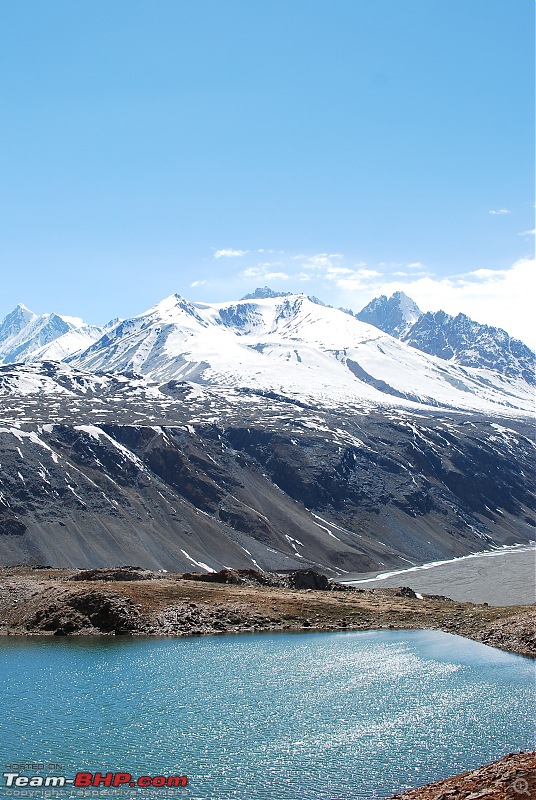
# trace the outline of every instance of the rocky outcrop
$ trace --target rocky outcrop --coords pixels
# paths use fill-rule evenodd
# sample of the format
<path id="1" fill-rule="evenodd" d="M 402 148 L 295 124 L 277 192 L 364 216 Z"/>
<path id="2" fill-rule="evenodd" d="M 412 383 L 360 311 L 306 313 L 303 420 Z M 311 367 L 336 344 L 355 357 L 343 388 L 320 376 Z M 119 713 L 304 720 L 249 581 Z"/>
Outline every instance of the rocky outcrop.
<path id="1" fill-rule="evenodd" d="M 530 615 L 525 614 L 513 615 L 507 620 L 498 620 L 481 631 L 475 631 L 472 637 L 490 646 L 513 652 L 536 652 L 536 608 L 534 614 Z"/>
<path id="2" fill-rule="evenodd" d="M 68 580 L 73 581 L 100 581 L 104 582 L 117 581 L 129 581 L 152 580 L 163 576 L 153 571 L 143 569 L 139 567 L 129 566 L 115 568 L 104 568 L 88 570 L 83 569 L 70 576 Z"/>
<path id="3" fill-rule="evenodd" d="M 304 590 L 312 590 L 329 591 L 333 586 L 326 576 L 313 570 L 299 570 L 287 576 L 288 585 L 293 589 Z"/>
<path id="4" fill-rule="evenodd" d="M 179 577 L 184 580 L 200 581 L 207 583 L 215 583 L 237 585 L 260 586 L 282 586 L 283 583 L 277 574 L 250 569 L 243 569 L 239 570 L 231 569 L 224 569 L 217 572 L 207 573 L 184 573 Z"/>
<path id="5" fill-rule="evenodd" d="M 303 590 L 338 591 L 357 591 L 351 587 L 343 585 L 335 581 L 329 579 L 324 575 L 312 570 L 305 569 L 292 572 L 286 575 L 282 575 L 254 570 L 243 570 L 226 569 L 211 573 L 185 573 L 179 576 L 183 579 L 214 583 L 256 586 L 265 586 Z"/>
<path id="6" fill-rule="evenodd" d="M 129 634 L 139 629 L 138 621 L 139 613 L 134 603 L 129 598 L 113 593 L 107 593 L 97 590 L 88 590 L 58 598 L 43 606 L 27 623 L 28 632 L 51 632 L 58 636 L 78 633 Z"/>

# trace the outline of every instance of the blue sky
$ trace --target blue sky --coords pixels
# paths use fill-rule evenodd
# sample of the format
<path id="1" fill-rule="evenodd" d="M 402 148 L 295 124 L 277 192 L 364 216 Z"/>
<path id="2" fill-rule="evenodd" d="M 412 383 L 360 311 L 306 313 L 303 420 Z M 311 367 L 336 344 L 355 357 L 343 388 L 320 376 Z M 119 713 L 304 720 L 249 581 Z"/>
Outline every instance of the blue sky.
<path id="1" fill-rule="evenodd" d="M 39 313 L 52 310 L 101 324 L 111 317 L 137 314 L 175 290 L 192 300 L 227 301 L 268 282 L 273 288 L 315 294 L 331 304 L 359 309 L 378 293 L 404 288 L 423 308 L 465 312 L 536 344 L 531 327 L 534 236 L 534 5 L 532 0 L 135 0 L 37 0 L 15 3 L 0 2 L 1 182 L 0 223 L 1 317 L 20 301 Z"/>

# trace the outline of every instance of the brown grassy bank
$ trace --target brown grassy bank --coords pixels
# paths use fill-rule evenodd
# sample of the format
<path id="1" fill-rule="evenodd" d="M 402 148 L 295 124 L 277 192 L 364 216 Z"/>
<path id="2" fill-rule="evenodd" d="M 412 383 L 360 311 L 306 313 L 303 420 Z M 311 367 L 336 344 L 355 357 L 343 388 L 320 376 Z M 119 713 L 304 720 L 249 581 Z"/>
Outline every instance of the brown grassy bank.
<path id="1" fill-rule="evenodd" d="M 298 589 L 254 583 L 220 583 L 186 579 L 180 575 L 104 570 L 91 573 L 76 570 L 23 567 L 0 568 L 0 634 L 68 634 L 193 635 L 256 631 L 405 629 L 436 629 L 461 635 L 510 652 L 532 657 L 536 656 L 536 606 L 495 607 L 458 602 L 432 596 L 419 599 L 409 590 L 386 589 L 337 591 Z"/>

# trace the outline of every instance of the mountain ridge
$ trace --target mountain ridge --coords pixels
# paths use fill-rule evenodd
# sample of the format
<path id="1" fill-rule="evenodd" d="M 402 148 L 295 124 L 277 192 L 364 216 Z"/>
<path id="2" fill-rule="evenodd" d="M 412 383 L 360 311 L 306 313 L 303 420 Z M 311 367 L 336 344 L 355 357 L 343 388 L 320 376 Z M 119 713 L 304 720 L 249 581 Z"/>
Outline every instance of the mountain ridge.
<path id="1" fill-rule="evenodd" d="M 509 377 L 520 377 L 532 386 L 536 385 L 534 368 L 535 354 L 529 347 L 500 328 L 479 323 L 462 313 L 452 316 L 441 310 L 436 312 L 421 312 L 415 303 L 402 292 L 395 292 L 389 299 L 384 295 L 377 297 L 354 316 L 377 327 L 420 351 L 463 366 L 489 368 Z"/>
<path id="2" fill-rule="evenodd" d="M 441 310 L 434 312 L 422 312 L 414 301 L 402 291 L 396 291 L 389 299 L 385 294 L 375 298 L 355 314 L 351 309 L 338 309 L 345 313 L 378 328 L 384 332 L 404 341 L 411 340 L 411 346 L 421 350 L 423 345 L 410 333 L 410 329 L 423 317 L 429 319 L 434 318 L 440 326 L 450 320 L 464 320 L 493 335 L 498 333 L 506 343 L 514 343 L 514 349 L 519 349 L 519 344 L 530 353 L 535 354 L 524 342 L 511 336 L 502 328 L 479 323 L 462 312 L 452 316 Z M 82 322 L 75 324 L 75 318 L 53 313 L 37 315 L 20 302 L 4 319 L 0 324 L 0 363 L 14 363 L 4 360 L 4 340 L 14 333 L 18 335 L 23 327 L 38 318 L 42 320 L 59 319 L 71 329 L 77 329 L 106 332 L 124 320 L 118 317 L 103 326 L 96 326 Z M 305 297 L 315 304 L 329 308 L 333 308 L 316 297 L 301 293 L 276 291 L 264 285 L 245 295 L 239 301 L 211 304 L 217 306 L 229 306 L 251 300 Z M 203 303 L 192 303 L 177 293 L 169 297 L 182 300 L 184 304 L 192 309 L 197 305 L 201 307 L 212 305 Z M 138 315 L 134 319 L 145 316 L 165 303 L 170 298 L 165 298 L 149 310 Z M 10 335 L 9 328 L 15 323 L 16 329 Z M 27 354 L 21 351 L 22 360 L 26 360 Z M 23 324 L 16 322 L 22 318 Z M 445 358 L 449 356 L 438 356 Z"/>
<path id="3" fill-rule="evenodd" d="M 487 328 L 460 316 L 452 324 L 464 327 L 465 358 L 445 360 L 445 350 L 436 345 L 439 334 L 419 346 L 417 339 L 426 340 L 426 323 L 432 318 L 422 314 L 414 302 L 401 293 L 369 303 L 368 317 L 379 323 L 375 325 L 302 294 L 277 293 L 265 287 L 252 294 L 260 295 L 228 303 L 193 303 L 175 293 L 144 312 L 129 319 L 115 321 L 104 328 L 77 327 L 56 315 L 34 315 L 21 307 L 8 316 L 0 328 L 7 332 L 0 347 L 4 349 L 6 363 L 12 363 L 17 354 L 20 361 L 59 360 L 90 372 L 111 371 L 143 374 L 151 381 L 185 380 L 287 395 L 310 402 L 337 405 L 357 401 L 398 403 L 497 412 L 532 410 L 530 350 L 520 343 L 521 349 L 506 335 L 497 343 Z M 433 318 L 438 327 L 444 316 L 448 335 L 452 320 L 441 314 Z M 478 350 L 479 341 L 487 345 L 486 360 Z"/>

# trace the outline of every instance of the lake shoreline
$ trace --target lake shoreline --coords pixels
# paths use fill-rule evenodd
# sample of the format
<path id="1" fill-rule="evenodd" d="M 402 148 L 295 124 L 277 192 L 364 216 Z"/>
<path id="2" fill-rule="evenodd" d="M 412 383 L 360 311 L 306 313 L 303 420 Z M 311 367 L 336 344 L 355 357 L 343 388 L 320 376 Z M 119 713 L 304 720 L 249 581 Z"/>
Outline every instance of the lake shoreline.
<path id="1" fill-rule="evenodd" d="M 389 629 L 438 630 L 459 635 L 519 655 L 536 659 L 536 605 L 496 606 L 460 602 L 433 595 L 419 596 L 409 588 L 349 589 L 333 590 L 284 588 L 245 582 L 229 573 L 236 583 L 221 583 L 201 577 L 153 573 L 141 570 L 118 577 L 117 570 L 90 571 L 19 566 L 0 568 L 0 635 L 78 635 L 191 636 L 270 631 L 359 631 Z"/>

